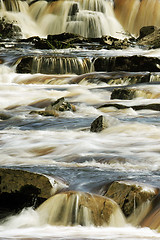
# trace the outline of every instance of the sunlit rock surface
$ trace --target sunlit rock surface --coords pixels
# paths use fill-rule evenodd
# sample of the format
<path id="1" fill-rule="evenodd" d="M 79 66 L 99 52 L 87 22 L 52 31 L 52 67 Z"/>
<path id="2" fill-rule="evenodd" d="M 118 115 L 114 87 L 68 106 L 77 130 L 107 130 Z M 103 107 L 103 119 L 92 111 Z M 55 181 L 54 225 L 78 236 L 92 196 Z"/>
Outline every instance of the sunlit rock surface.
<path id="1" fill-rule="evenodd" d="M 159 191 L 159 190 L 153 187 L 141 184 L 137 182 L 127 181 L 115 181 L 110 185 L 108 189 L 104 195 L 114 200 L 119 205 L 126 217 L 130 216 L 135 210 L 137 207 L 141 205 L 145 202 L 149 200 L 151 201 L 152 200 L 156 197 Z"/>

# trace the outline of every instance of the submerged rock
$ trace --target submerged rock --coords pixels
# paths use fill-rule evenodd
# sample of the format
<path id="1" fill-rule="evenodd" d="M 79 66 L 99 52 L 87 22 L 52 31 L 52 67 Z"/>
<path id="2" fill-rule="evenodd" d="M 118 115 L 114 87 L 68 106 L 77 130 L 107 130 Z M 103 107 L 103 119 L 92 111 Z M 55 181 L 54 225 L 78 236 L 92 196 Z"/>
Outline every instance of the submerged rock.
<path id="1" fill-rule="evenodd" d="M 51 177 L 41 174 L 26 171 L 22 170 L 8 169 L 4 168 L 0 168 L 0 218 L 2 217 L 9 212 L 16 212 L 20 210 L 25 207 L 33 206 L 36 207 L 38 206 L 44 201 L 62 189 L 67 187 L 66 183 L 61 180 L 57 178 Z"/>
<path id="2" fill-rule="evenodd" d="M 69 191 L 67 192 L 59 193 L 45 201 L 37 210 L 38 214 L 39 214 L 41 223 L 44 224 L 70 226 L 78 225 L 87 226 L 93 225 L 98 226 L 104 226 L 109 225 L 112 219 L 113 215 L 118 212 L 120 219 L 120 225 L 122 226 L 125 222 L 121 211 L 116 203 L 112 200 L 108 198 L 88 193 Z"/>
<path id="3" fill-rule="evenodd" d="M 141 184 L 137 182 L 127 181 L 115 181 L 109 186 L 104 196 L 108 197 L 114 200 L 120 207 L 126 217 L 128 217 L 134 212 L 136 208 L 143 204 L 144 202 L 153 200 L 157 195 L 159 191 L 158 189 L 154 187 Z"/>

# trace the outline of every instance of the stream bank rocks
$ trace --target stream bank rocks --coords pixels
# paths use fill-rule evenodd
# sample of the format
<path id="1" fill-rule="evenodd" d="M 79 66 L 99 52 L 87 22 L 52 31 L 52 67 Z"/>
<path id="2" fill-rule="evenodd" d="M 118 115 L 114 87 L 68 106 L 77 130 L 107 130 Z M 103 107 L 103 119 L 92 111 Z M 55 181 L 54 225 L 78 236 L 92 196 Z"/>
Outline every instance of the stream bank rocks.
<path id="1" fill-rule="evenodd" d="M 0 218 L 11 212 L 15 212 L 19 211 L 25 207 L 33 206 L 36 207 L 38 206 L 44 201 L 57 192 L 63 189 L 63 188 L 67 188 L 67 184 L 61 180 L 57 178 L 47 176 L 42 174 L 34 173 L 22 170 L 9 169 L 5 168 L 0 168 Z"/>

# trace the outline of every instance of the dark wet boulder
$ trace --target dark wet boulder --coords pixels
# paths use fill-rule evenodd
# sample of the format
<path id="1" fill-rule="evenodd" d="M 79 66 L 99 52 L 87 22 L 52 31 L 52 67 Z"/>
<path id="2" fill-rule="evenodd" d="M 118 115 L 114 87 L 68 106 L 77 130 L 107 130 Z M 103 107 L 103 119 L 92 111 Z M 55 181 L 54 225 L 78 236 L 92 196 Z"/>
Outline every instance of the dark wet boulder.
<path id="1" fill-rule="evenodd" d="M 35 48 L 42 49 L 62 49 L 71 48 L 75 48 L 74 44 L 79 43 L 83 43 L 81 42 L 86 41 L 86 39 L 78 35 L 70 33 L 63 33 L 59 34 L 53 35 L 48 35 L 47 38 L 37 38 L 33 43 L 35 47 Z"/>
<path id="2" fill-rule="evenodd" d="M 70 8 L 68 14 L 69 17 L 70 15 L 71 19 L 72 21 L 72 17 L 76 15 L 79 11 L 79 7 L 78 3 L 73 3 Z M 74 20 L 74 19 L 73 18 L 73 20 Z"/>
<path id="3" fill-rule="evenodd" d="M 116 99 L 129 100 L 139 97 L 151 98 L 155 95 L 153 93 L 147 90 L 142 90 L 134 88 L 116 88 L 112 91 L 111 98 L 112 99 Z"/>
<path id="4" fill-rule="evenodd" d="M 0 120 L 7 120 L 13 117 L 13 115 L 9 114 L 9 113 L 4 111 L 0 111 Z"/>
<path id="5" fill-rule="evenodd" d="M 111 99 L 117 99 L 130 100 L 136 97 L 136 89 L 119 88 L 117 88 L 119 89 L 115 88 L 112 93 L 111 95 Z"/>
<path id="6" fill-rule="evenodd" d="M 99 57 L 94 60 L 94 65 L 95 71 L 99 71 L 98 72 L 102 71 L 106 71 L 110 72 L 119 71 L 138 72 L 148 71 L 149 72 L 159 72 L 160 70 L 160 59 L 155 57 L 148 57 L 137 55 L 133 55 L 135 56 L 127 56 L 107 57 Z"/>
<path id="7" fill-rule="evenodd" d="M 22 209 L 22 208 L 31 206 L 36 207 L 38 206 L 44 201 L 62 189 L 67 187 L 67 184 L 63 181 L 57 178 L 52 177 L 41 174 L 26 171 L 22 170 L 8 169 L 4 168 L 0 168 L 0 218 L 4 216 L 10 212 L 16 212 Z"/>
<path id="8" fill-rule="evenodd" d="M 150 30 L 150 34 L 145 35 L 144 37 L 139 37 L 141 38 L 137 40 L 137 44 L 141 46 L 149 48 L 149 49 L 158 48 L 160 47 L 160 28 L 155 27 L 151 27 L 147 29 L 147 27 L 143 29 L 140 30 L 143 32 L 142 36 L 146 30 L 147 32 L 148 30 L 148 34 Z"/>
<path id="9" fill-rule="evenodd" d="M 110 126 L 108 119 L 104 116 L 102 115 L 100 116 L 94 120 L 91 124 L 90 131 L 93 132 L 100 132 L 105 129 L 109 127 L 109 124 Z"/>
<path id="10" fill-rule="evenodd" d="M 72 191 L 67 191 L 69 192 L 65 192 L 57 194 L 46 201 L 37 209 L 37 213 L 38 213 L 40 218 L 40 222 L 43 224 L 57 225 L 70 226 L 80 225 L 85 226 L 104 226 L 109 225 L 113 218 L 114 218 L 114 214 L 119 214 L 119 219 L 121 227 L 125 222 L 121 211 L 116 203 L 112 200 L 108 198 L 88 193 Z"/>
<path id="11" fill-rule="evenodd" d="M 112 199 L 118 204 L 126 217 L 129 217 L 135 210 L 137 208 L 145 202 L 148 201 L 152 201 L 157 195 L 159 191 L 157 188 L 139 183 L 138 182 L 128 181 L 116 181 L 112 183 L 111 183 L 107 190 L 106 191 L 103 195 Z"/>
<path id="12" fill-rule="evenodd" d="M 154 104 L 139 105 L 132 106 L 133 109 L 136 110 L 142 110 L 146 109 L 147 110 L 160 111 L 160 104 L 156 103 L 152 103 Z"/>
<path id="13" fill-rule="evenodd" d="M 16 71 L 18 73 L 32 73 L 33 63 L 33 57 L 24 57 L 20 59 L 19 58 L 19 63 L 17 64 Z"/>
<path id="14" fill-rule="evenodd" d="M 158 30 L 159 29 L 155 26 L 143 26 L 140 30 L 139 36 L 137 40 L 139 40 L 149 35 Z"/>
<path id="15" fill-rule="evenodd" d="M 20 27 L 13 22 L 11 22 L 8 20 L 4 18 L 0 18 L 0 36 L 2 39 L 11 38 L 20 38 L 22 36 Z"/>

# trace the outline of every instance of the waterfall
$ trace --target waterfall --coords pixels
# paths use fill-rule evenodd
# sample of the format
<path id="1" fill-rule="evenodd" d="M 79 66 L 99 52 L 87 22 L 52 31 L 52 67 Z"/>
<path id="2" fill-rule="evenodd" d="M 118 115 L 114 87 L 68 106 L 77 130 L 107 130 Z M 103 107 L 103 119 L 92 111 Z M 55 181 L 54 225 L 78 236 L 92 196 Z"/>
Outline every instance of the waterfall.
<path id="1" fill-rule="evenodd" d="M 33 36 L 34 35 L 45 36 L 51 34 L 58 34 L 64 32 L 68 32 L 80 35 L 86 37 L 100 37 L 103 35 L 110 35 L 120 37 L 123 30 L 122 26 L 118 22 L 115 17 L 113 9 L 113 5 L 111 0 L 69 0 L 47 1 L 44 0 L 40 1 L 20 1 L 13 0 L 11 1 L 1 0 L 0 16 L 4 16 L 11 21 L 16 21 L 21 28 L 25 37 Z"/>
<path id="2" fill-rule="evenodd" d="M 141 27 L 146 26 L 152 25 L 156 26 L 160 26 L 160 17 L 159 13 L 160 9 L 160 1 L 158 0 L 129 0 L 131 1 L 125 0 L 114 0 L 115 15 L 126 31 L 133 34 L 138 35 Z"/>

